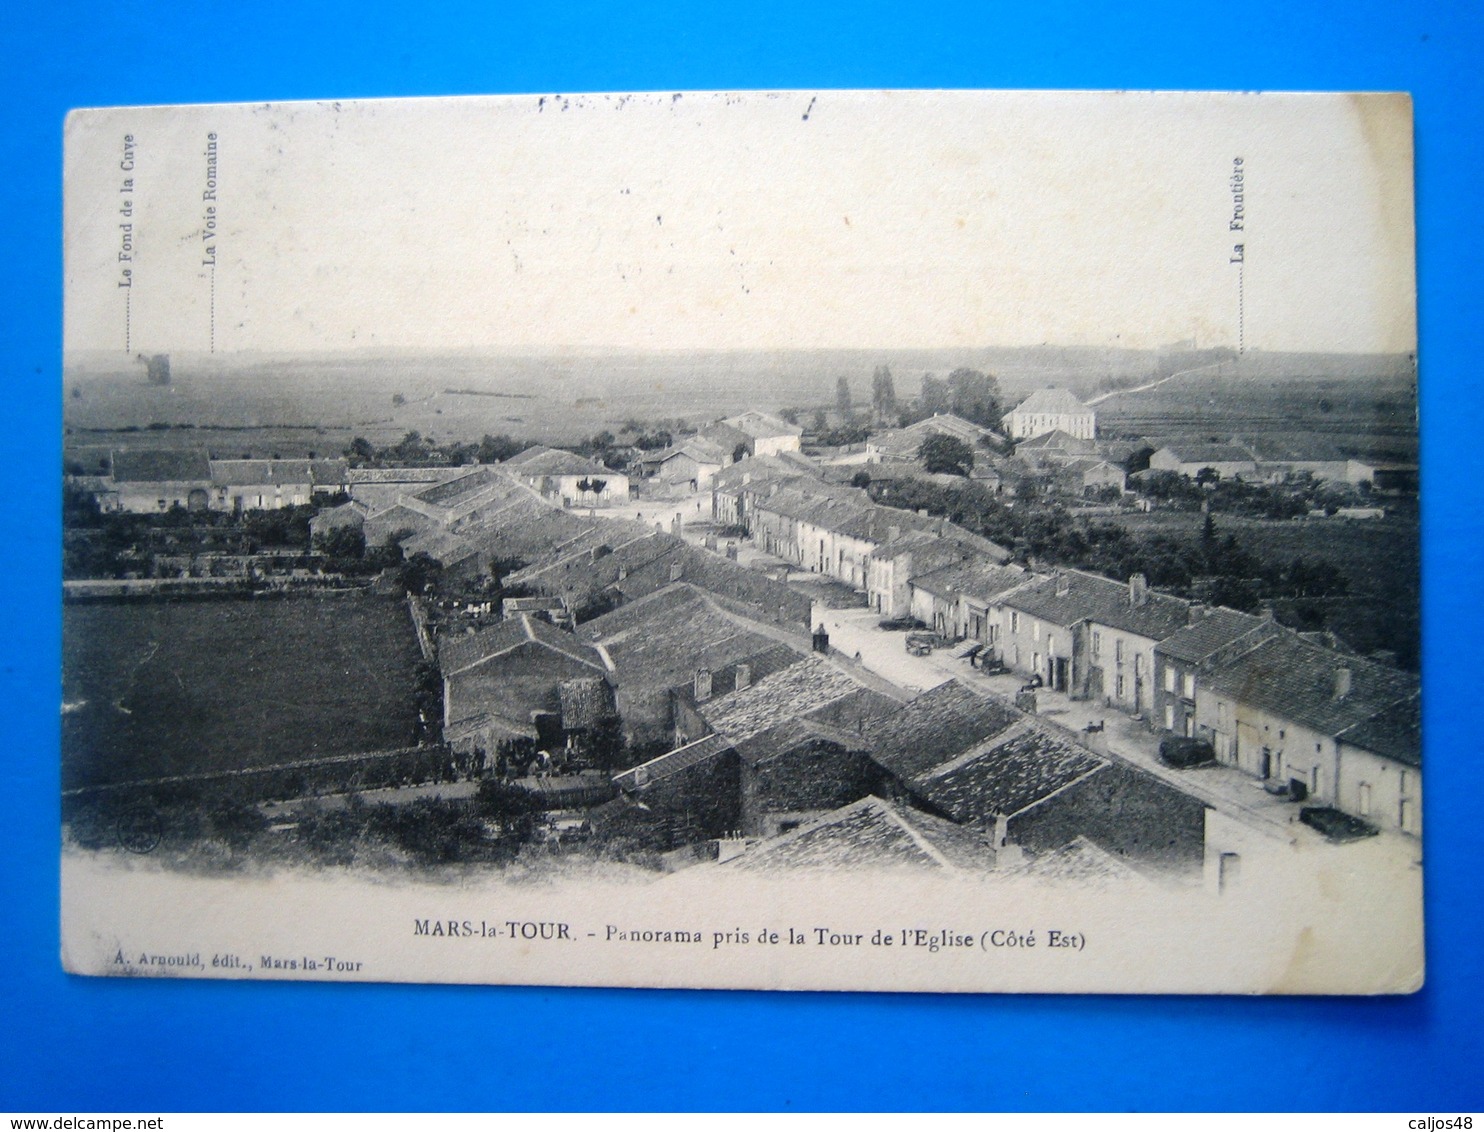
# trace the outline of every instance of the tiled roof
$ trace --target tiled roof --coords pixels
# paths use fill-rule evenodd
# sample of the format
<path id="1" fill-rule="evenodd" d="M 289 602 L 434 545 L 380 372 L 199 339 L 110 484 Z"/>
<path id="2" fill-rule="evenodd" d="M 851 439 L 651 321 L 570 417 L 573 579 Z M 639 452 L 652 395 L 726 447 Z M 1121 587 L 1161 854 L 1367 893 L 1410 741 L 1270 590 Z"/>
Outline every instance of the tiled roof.
<path id="1" fill-rule="evenodd" d="M 711 734 L 613 776 L 614 785 L 625 791 L 639 790 L 653 782 L 667 778 L 723 754 L 732 749 L 729 741 L 723 736 Z"/>
<path id="2" fill-rule="evenodd" d="M 401 543 L 404 554 L 409 557 L 419 553 L 425 553 L 445 567 L 451 566 L 464 561 L 476 553 L 473 547 L 459 536 L 437 529 L 430 529 L 415 534 Z"/>
<path id="3" fill-rule="evenodd" d="M 612 800 L 617 792 L 612 780 L 606 775 L 594 773 L 571 775 L 557 775 L 522 777 L 513 780 L 513 785 L 528 791 L 539 800 L 544 809 L 578 808 L 599 805 Z"/>
<path id="4" fill-rule="evenodd" d="M 802 435 L 802 428 L 790 424 L 778 417 L 756 410 L 749 410 L 721 422 L 753 437 L 798 436 Z"/>
<path id="5" fill-rule="evenodd" d="M 1342 731 L 1339 736 L 1345 743 L 1362 747 L 1379 755 L 1420 767 L 1421 741 L 1420 695 L 1413 695 Z"/>
<path id="6" fill-rule="evenodd" d="M 456 506 L 462 498 L 492 486 L 505 487 L 508 482 L 490 467 L 482 466 L 474 470 L 416 493 L 415 498 L 431 504 L 446 507 Z"/>
<path id="7" fill-rule="evenodd" d="M 705 427 L 699 434 L 709 442 L 723 449 L 729 454 L 736 449 L 738 445 L 746 445 L 750 450 L 755 438 L 752 434 L 725 422 L 717 422 Z"/>
<path id="8" fill-rule="evenodd" d="M 1099 457 L 1087 457 L 1070 461 L 1060 471 L 1061 475 L 1069 477 L 1081 477 L 1095 470 L 1102 468 L 1108 468 L 1117 471 L 1120 476 L 1124 474 L 1122 469 Z"/>
<path id="9" fill-rule="evenodd" d="M 447 676 L 463 671 L 530 642 L 543 646 L 602 672 L 605 668 L 600 655 L 592 646 L 542 620 L 522 614 L 491 627 L 469 634 L 441 639 L 439 646 L 439 661 L 442 672 Z"/>
<path id="10" fill-rule="evenodd" d="M 1159 641 L 1185 627 L 1188 619 L 1188 602 L 1146 590 L 1143 604 L 1132 604 L 1129 585 L 1074 570 L 1063 570 L 1017 588 L 1002 598 L 1005 606 L 1058 625 L 1068 627 L 1085 620 Z"/>
<path id="11" fill-rule="evenodd" d="M 477 545 L 484 557 L 496 556 L 536 561 L 591 527 L 592 522 L 568 511 L 555 509 L 522 487 L 519 494 L 500 505 L 499 509 L 485 514 L 475 527 L 463 529 L 464 536 Z"/>
<path id="12" fill-rule="evenodd" d="M 442 467 L 391 467 L 387 468 L 347 468 L 346 481 L 353 485 L 366 485 L 420 483 L 437 483 L 456 478 L 466 473 L 466 468 Z"/>
<path id="13" fill-rule="evenodd" d="M 714 672 L 744 659 L 764 653 L 777 643 L 776 639 L 755 630 L 753 623 L 722 608 L 690 585 L 678 584 L 578 626 L 579 636 L 604 647 L 614 663 L 620 691 L 635 688 L 670 689 L 693 680 L 696 669 L 707 668 Z"/>
<path id="14" fill-rule="evenodd" d="M 525 449 L 504 461 L 500 466 L 508 468 L 521 466 L 544 455 L 558 450 L 538 444 Z"/>
<path id="15" fill-rule="evenodd" d="M 1068 390 L 1060 388 L 1048 388 L 1035 391 L 1013 411 L 1021 413 L 1050 415 L 1055 414 L 1089 414 L 1093 411 Z"/>
<path id="16" fill-rule="evenodd" d="M 683 440 L 662 451 L 648 455 L 643 462 L 661 464 L 677 456 L 688 456 L 699 464 L 709 464 L 722 465 L 731 458 L 731 450 L 724 451 L 721 445 L 701 436 L 695 436 Z"/>
<path id="17" fill-rule="evenodd" d="M 765 870 L 781 869 L 864 870 L 876 869 L 987 870 L 993 868 L 994 852 L 977 833 L 925 813 L 897 806 L 872 795 L 817 818 L 788 833 L 763 841 L 718 867 Z"/>
<path id="18" fill-rule="evenodd" d="M 944 767 L 936 768 L 911 780 L 911 790 L 959 822 L 982 821 L 1015 814 L 1106 765 L 1106 761 L 1068 740 L 1050 733 L 1029 720 L 979 744 L 978 749 Z"/>
<path id="19" fill-rule="evenodd" d="M 1285 631 L 1213 670 L 1207 680 L 1215 692 L 1328 736 L 1340 736 L 1351 729 L 1369 741 L 1386 741 L 1393 749 L 1393 755 L 1420 766 L 1420 749 L 1409 748 L 1406 702 L 1419 695 L 1418 677 L 1355 657 L 1341 655 L 1303 641 Z M 1350 670 L 1350 691 L 1341 698 L 1336 697 L 1338 671 Z M 1396 752 L 1398 742 L 1405 754 Z"/>
<path id="20" fill-rule="evenodd" d="M 912 586 L 950 600 L 963 596 L 981 601 L 988 602 L 1024 582 L 1027 576 L 1024 570 L 1017 567 L 997 565 L 992 562 L 970 560 L 957 562 L 923 574 L 916 574 L 909 580 Z"/>
<path id="21" fill-rule="evenodd" d="M 1000 733 L 1021 719 L 1020 713 L 1005 703 L 979 694 L 952 680 L 924 693 L 873 727 L 872 736 L 876 760 L 903 779 L 909 779 L 960 756 L 990 736 Z"/>
<path id="22" fill-rule="evenodd" d="M 739 742 L 781 723 L 796 719 L 858 691 L 860 686 L 840 669 L 817 657 L 811 656 L 741 690 L 701 705 L 699 710 L 713 729 Z"/>
<path id="23" fill-rule="evenodd" d="M 348 483 L 346 462 L 339 459 L 279 459 L 275 460 L 211 460 L 212 481 L 221 485 L 312 485 L 335 486 Z"/>
<path id="24" fill-rule="evenodd" d="M 818 473 L 810 473 L 776 456 L 751 457 L 722 469 L 713 480 L 713 489 L 733 494 L 746 490 L 756 492 L 762 491 L 773 482 L 789 486 L 804 484 L 812 480 L 818 480 Z"/>
<path id="25" fill-rule="evenodd" d="M 578 475 L 604 477 L 619 476 L 624 473 L 614 471 L 574 453 L 550 449 L 531 455 L 524 453 L 502 465 L 522 477 Z"/>
<path id="26" fill-rule="evenodd" d="M 1342 462 L 1349 458 L 1336 444 L 1324 437 L 1314 434 L 1287 436 L 1280 434 L 1265 434 L 1249 440 L 1234 438 L 1232 443 L 1243 447 L 1259 460 L 1277 462 Z"/>
<path id="27" fill-rule="evenodd" d="M 1254 633 L 1270 623 L 1261 618 L 1222 607 L 1215 607 L 1193 613 L 1194 620 L 1188 626 L 1163 639 L 1158 646 L 1158 651 L 1165 656 L 1190 663 L 1200 663 L 1214 653 L 1250 633 Z"/>
<path id="28" fill-rule="evenodd" d="M 631 602 L 682 580 L 721 599 L 742 605 L 745 614 L 769 621 L 804 624 L 810 617 L 810 602 L 806 597 L 761 572 L 734 561 L 683 543 L 676 543 L 645 562 L 637 562 L 628 568 L 627 578 L 613 583 L 613 588 Z M 680 576 L 674 577 L 676 566 Z"/>
<path id="29" fill-rule="evenodd" d="M 1112 882 L 1118 883 L 1121 891 L 1128 882 L 1147 884 L 1142 874 L 1130 868 L 1117 858 L 1081 835 L 1052 851 L 1027 860 L 1014 874 L 1031 878 L 1044 883 L 1102 886 Z"/>
<path id="30" fill-rule="evenodd" d="M 455 743 L 468 738 L 487 738 L 496 737 L 495 742 L 508 738 L 538 738 L 538 732 L 533 724 L 512 719 L 507 716 L 488 710 L 487 706 L 476 704 L 467 705 L 456 702 L 450 705 L 450 710 L 455 713 L 443 730 L 443 737 L 446 742 Z M 461 711 L 470 709 L 470 713 L 466 715 Z"/>
<path id="31" fill-rule="evenodd" d="M 923 530 L 909 530 L 896 539 L 882 543 L 869 552 L 869 558 L 880 560 L 890 560 L 909 554 L 913 555 L 915 560 L 917 555 L 932 548 L 937 548 L 947 553 L 948 558 L 955 560 L 963 556 L 963 551 L 934 532 Z"/>
<path id="32" fill-rule="evenodd" d="M 130 483 L 208 481 L 212 478 L 211 462 L 204 451 L 157 450 L 115 450 L 111 457 L 112 477 L 115 483 Z"/>
<path id="33" fill-rule="evenodd" d="M 617 714 L 612 688 L 606 680 L 599 676 L 562 681 L 558 686 L 559 700 L 563 727 L 569 730 L 591 727 L 602 721 L 613 718 Z"/>
<path id="34" fill-rule="evenodd" d="M 870 747 L 859 736 L 805 719 L 792 719 L 769 728 L 735 744 L 735 749 L 744 762 L 753 765 L 761 764 L 787 753 L 805 744 L 822 740 L 839 745 L 847 750 L 862 751 Z"/>
<path id="35" fill-rule="evenodd" d="M 732 660 L 722 667 L 712 671 L 712 692 L 710 701 L 735 693 L 739 666 L 746 665 L 749 671 L 748 682 L 753 684 L 801 661 L 805 654 L 782 643 L 774 643 L 764 648 L 759 652 Z M 694 681 L 677 689 L 677 693 L 691 705 L 695 706 Z"/>

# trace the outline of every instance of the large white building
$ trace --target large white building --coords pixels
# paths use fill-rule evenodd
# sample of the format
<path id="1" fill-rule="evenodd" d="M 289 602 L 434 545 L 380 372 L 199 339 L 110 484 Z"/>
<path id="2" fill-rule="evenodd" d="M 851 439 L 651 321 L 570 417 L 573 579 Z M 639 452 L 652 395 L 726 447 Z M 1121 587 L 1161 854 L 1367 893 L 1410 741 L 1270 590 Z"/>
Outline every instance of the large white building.
<path id="1" fill-rule="evenodd" d="M 1096 430 L 1095 412 L 1066 389 L 1052 388 L 1036 391 L 1004 418 L 1010 439 L 1019 440 L 1036 437 L 1058 429 L 1077 439 L 1094 440 Z"/>

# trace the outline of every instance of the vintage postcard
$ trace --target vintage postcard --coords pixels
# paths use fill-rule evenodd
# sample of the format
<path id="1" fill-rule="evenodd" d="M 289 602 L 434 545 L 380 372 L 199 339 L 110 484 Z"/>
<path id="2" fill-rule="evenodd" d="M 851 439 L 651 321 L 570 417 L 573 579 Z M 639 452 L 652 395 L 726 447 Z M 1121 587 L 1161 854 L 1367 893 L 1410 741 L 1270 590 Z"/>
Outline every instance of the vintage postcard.
<path id="1" fill-rule="evenodd" d="M 916 991 L 1404 993 L 1423 983 L 1417 387 L 1411 102 L 1405 95 L 825 91 L 613 94 L 77 110 L 66 124 L 61 866 L 64 967 L 88 975 Z"/>

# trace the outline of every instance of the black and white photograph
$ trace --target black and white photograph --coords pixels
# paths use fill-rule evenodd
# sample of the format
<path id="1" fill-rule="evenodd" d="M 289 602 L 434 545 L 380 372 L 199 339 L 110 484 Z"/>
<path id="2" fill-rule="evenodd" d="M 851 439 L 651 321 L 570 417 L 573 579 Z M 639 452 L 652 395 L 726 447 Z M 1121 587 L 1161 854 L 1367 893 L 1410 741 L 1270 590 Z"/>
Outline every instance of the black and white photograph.
<path id="1" fill-rule="evenodd" d="M 1412 102 L 1398 94 L 693 91 L 74 110 L 65 138 L 61 754 L 63 963 L 82 975 L 825 990 L 1302 994 L 1408 994 L 1423 985 L 1420 558 Z"/>

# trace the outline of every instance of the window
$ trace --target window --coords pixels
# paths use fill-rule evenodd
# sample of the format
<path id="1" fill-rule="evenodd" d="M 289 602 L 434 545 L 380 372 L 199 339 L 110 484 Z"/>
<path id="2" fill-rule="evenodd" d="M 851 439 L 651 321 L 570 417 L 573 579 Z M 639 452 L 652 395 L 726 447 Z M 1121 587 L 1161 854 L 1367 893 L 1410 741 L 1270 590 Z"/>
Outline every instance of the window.
<path id="1" fill-rule="evenodd" d="M 1176 672 L 1173 666 L 1166 665 L 1164 671 L 1164 688 L 1166 692 L 1173 693 L 1176 691 Z"/>
<path id="2" fill-rule="evenodd" d="M 1124 659 L 1124 642 L 1122 638 L 1115 638 L 1115 662 L 1122 663 Z"/>
<path id="3" fill-rule="evenodd" d="M 1361 783 L 1359 786 L 1358 809 L 1359 815 L 1363 817 L 1369 816 L 1371 809 L 1371 786 L 1367 783 Z"/>
<path id="4" fill-rule="evenodd" d="M 1041 634 L 1040 631 L 1041 626 L 1039 621 L 1032 621 L 1032 639 L 1039 642 Z"/>
<path id="5" fill-rule="evenodd" d="M 1116 676 L 1116 696 L 1121 700 L 1125 695 L 1125 678 L 1121 673 Z"/>
<path id="6" fill-rule="evenodd" d="M 1091 658 L 1095 660 L 1100 659 L 1101 637 L 1100 632 L 1094 631 L 1091 636 Z"/>
<path id="7" fill-rule="evenodd" d="M 1408 793 L 1409 787 L 1409 773 L 1404 770 L 1400 772 L 1398 790 L 1399 794 L 1404 795 Z"/>
<path id="8" fill-rule="evenodd" d="M 1166 704 L 1164 710 L 1164 721 L 1165 730 L 1170 731 L 1174 731 L 1174 707 L 1170 704 Z"/>
<path id="9" fill-rule="evenodd" d="M 1194 700 L 1196 685 L 1194 673 L 1188 673 L 1184 675 L 1183 686 L 1183 693 L 1185 698 Z"/>
<path id="10" fill-rule="evenodd" d="M 1010 618 L 1010 626 L 1012 634 L 1019 632 L 1019 613 L 1012 611 Z"/>

